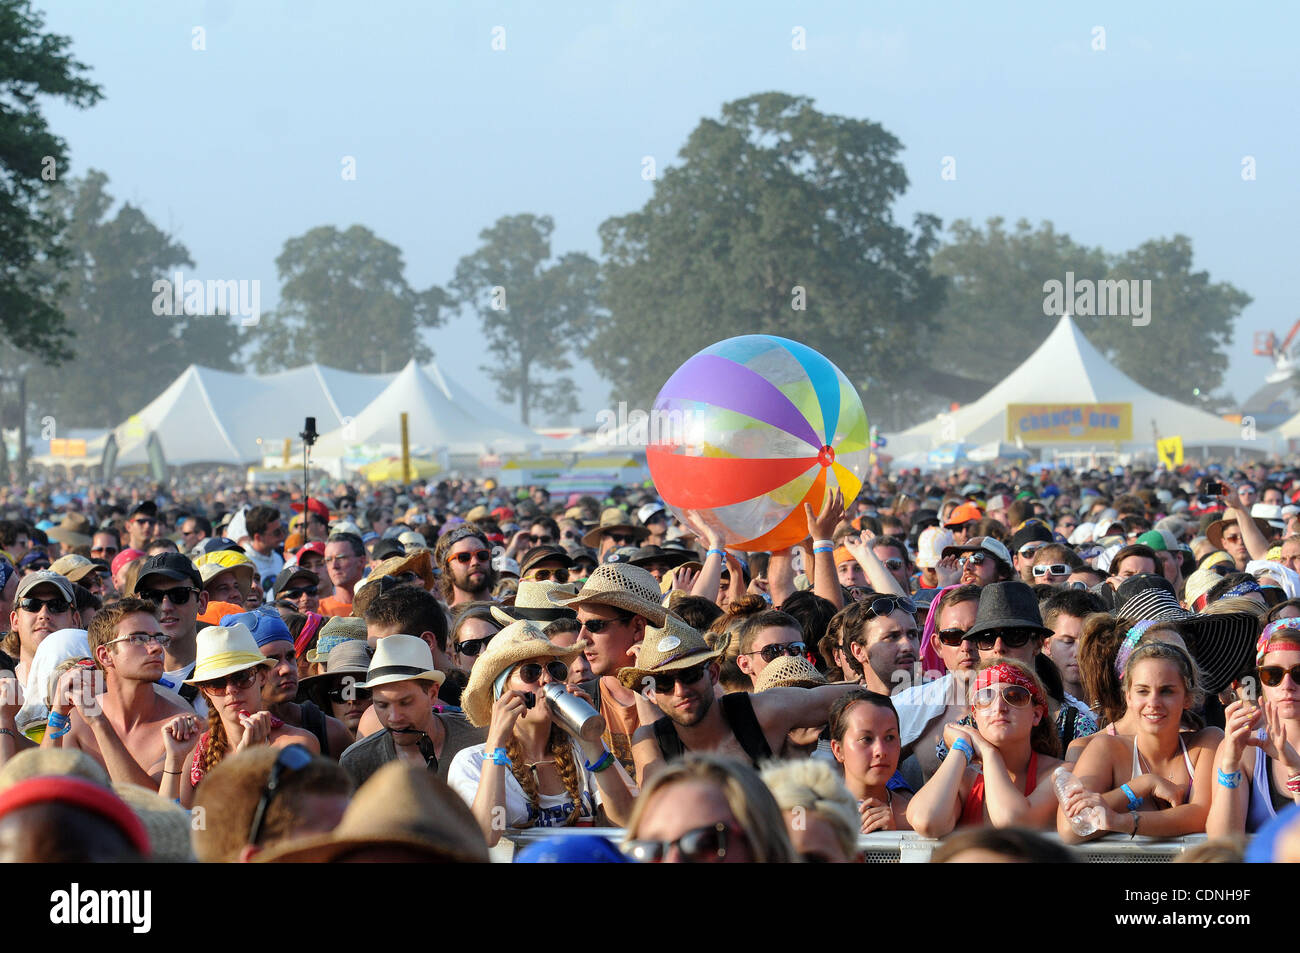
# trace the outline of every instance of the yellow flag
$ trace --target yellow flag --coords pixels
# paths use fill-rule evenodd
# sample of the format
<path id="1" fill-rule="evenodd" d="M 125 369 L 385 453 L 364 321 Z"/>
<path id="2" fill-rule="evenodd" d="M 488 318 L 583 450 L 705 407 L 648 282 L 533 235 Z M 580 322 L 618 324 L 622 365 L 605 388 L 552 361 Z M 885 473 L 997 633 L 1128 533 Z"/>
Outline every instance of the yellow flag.
<path id="1" fill-rule="evenodd" d="M 1157 440 L 1157 449 L 1160 461 L 1166 468 L 1171 469 L 1184 463 L 1184 450 L 1181 436 L 1174 436 Z"/>

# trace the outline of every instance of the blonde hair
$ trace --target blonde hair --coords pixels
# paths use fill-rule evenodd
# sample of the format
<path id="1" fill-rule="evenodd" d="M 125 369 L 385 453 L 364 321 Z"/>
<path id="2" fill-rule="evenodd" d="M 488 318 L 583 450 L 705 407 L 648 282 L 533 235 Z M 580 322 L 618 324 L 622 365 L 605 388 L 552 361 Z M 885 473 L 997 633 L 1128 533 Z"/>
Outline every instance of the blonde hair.
<path id="1" fill-rule="evenodd" d="M 553 723 L 547 740 L 546 754 L 554 759 L 554 764 L 571 802 L 570 813 L 564 826 L 573 826 L 579 818 L 582 802 L 576 761 L 573 752 L 573 743 L 567 733 L 557 724 Z M 540 816 L 540 794 L 535 773 L 525 764 L 521 747 L 516 735 L 512 734 L 506 748 L 507 756 L 511 762 L 511 772 L 529 800 L 531 817 Z"/>
<path id="2" fill-rule="evenodd" d="M 627 840 L 637 840 L 642 817 L 656 794 L 673 784 L 692 781 L 708 784 L 719 789 L 746 836 L 755 862 L 772 863 L 792 863 L 798 859 L 789 840 L 780 808 L 756 771 L 741 762 L 713 754 L 689 753 L 681 759 L 670 763 L 655 775 L 636 800 L 626 831 Z"/>
<path id="3" fill-rule="evenodd" d="M 761 777 L 782 811 L 792 811 L 798 808 L 818 815 L 831 827 L 846 857 L 853 857 L 857 849 L 857 840 L 860 821 L 856 800 L 830 765 L 822 760 L 804 759 L 800 760 L 769 762 L 762 770 Z"/>
<path id="4" fill-rule="evenodd" d="M 1256 593 L 1251 593 L 1246 595 L 1220 599 L 1207 605 L 1202 611 L 1202 615 L 1214 615 L 1248 613 L 1255 616 L 1262 623 L 1270 608 L 1264 598 Z"/>

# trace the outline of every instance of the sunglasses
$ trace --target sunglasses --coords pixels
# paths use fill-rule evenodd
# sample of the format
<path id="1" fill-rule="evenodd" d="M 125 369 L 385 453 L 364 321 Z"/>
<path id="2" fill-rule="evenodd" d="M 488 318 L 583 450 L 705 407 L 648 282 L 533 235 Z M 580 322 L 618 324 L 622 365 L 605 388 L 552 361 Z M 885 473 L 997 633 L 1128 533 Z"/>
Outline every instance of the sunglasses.
<path id="1" fill-rule="evenodd" d="M 1026 630 L 995 630 L 988 632 L 981 633 L 976 639 L 979 649 L 987 651 L 992 649 L 1000 638 L 1006 648 L 1022 648 L 1035 634 Z"/>
<path id="2" fill-rule="evenodd" d="M 126 636 L 111 640 L 107 644 L 114 644 L 120 642 L 126 642 L 132 646 L 139 647 L 144 646 L 151 642 L 156 642 L 161 648 L 166 649 L 173 640 L 171 636 L 163 633 L 154 633 L 136 632 Z"/>
<path id="3" fill-rule="evenodd" d="M 903 568 L 904 564 L 903 560 L 898 558 L 889 558 L 884 561 L 884 564 L 889 571 L 896 571 Z"/>
<path id="4" fill-rule="evenodd" d="M 783 655 L 787 655 L 791 657 L 797 657 L 803 655 L 806 650 L 805 642 L 797 641 L 786 644 L 773 644 L 752 652 L 742 653 L 748 655 L 761 655 L 765 662 L 772 662 L 777 658 Z"/>
<path id="5" fill-rule="evenodd" d="M 260 666 L 254 666 L 220 678 L 204 681 L 200 686 L 210 691 L 217 694 L 223 694 L 232 689 L 238 691 L 247 689 L 255 683 Z"/>
<path id="6" fill-rule="evenodd" d="M 303 770 L 311 763 L 312 757 L 310 753 L 304 746 L 294 744 L 282 748 L 275 761 L 258 803 L 249 832 L 248 843 L 254 845 L 258 844 L 267 810 L 286 774 L 291 774 Z"/>
<path id="7" fill-rule="evenodd" d="M 553 537 L 549 535 L 529 535 L 529 539 L 533 545 L 546 544 L 554 543 Z"/>
<path id="8" fill-rule="evenodd" d="M 990 686 L 977 690 L 973 696 L 973 706 L 977 708 L 986 708 L 994 704 L 999 692 L 1006 703 L 1013 708 L 1027 708 L 1031 704 L 1032 698 L 1031 693 L 1020 685 L 1003 685 L 999 687 L 995 686 Z"/>
<path id="9" fill-rule="evenodd" d="M 607 537 L 616 544 L 620 546 L 625 546 L 630 545 L 636 541 L 635 535 L 628 535 L 608 533 Z"/>
<path id="10" fill-rule="evenodd" d="M 454 558 L 461 564 L 468 564 L 472 560 L 477 563 L 485 563 L 489 561 L 491 557 L 490 550 L 482 549 L 471 552 L 463 552 L 454 554 Z"/>
<path id="11" fill-rule="evenodd" d="M 1037 551 L 1045 546 L 1046 542 L 1035 543 L 1027 544 L 1018 550 L 1018 554 L 1023 558 L 1030 557 L 1034 555 Z"/>
<path id="12" fill-rule="evenodd" d="M 99 554 L 106 556 L 115 556 L 119 551 L 119 549 L 115 547 L 93 547 L 90 551 L 92 555 Z"/>
<path id="13" fill-rule="evenodd" d="M 900 609 L 910 615 L 916 614 L 916 605 L 911 599 L 903 596 L 881 596 L 872 600 L 868 607 L 871 614 L 877 616 L 888 615 Z"/>
<path id="14" fill-rule="evenodd" d="M 319 590 L 318 586 L 313 585 L 307 587 L 286 589 L 281 592 L 280 597 L 295 600 L 299 599 L 305 595 L 316 596 Z"/>
<path id="15" fill-rule="evenodd" d="M 156 525 L 158 521 L 154 518 L 146 517 L 136 517 L 130 521 L 143 525 L 150 525 L 148 526 Z"/>
<path id="16" fill-rule="evenodd" d="M 493 637 L 491 635 L 486 637 L 455 642 L 455 647 L 457 652 L 462 655 L 471 657 L 476 656 L 484 650 Z"/>
<path id="17" fill-rule="evenodd" d="M 726 855 L 730 839 L 734 836 L 744 837 L 742 831 L 720 822 L 713 825 L 694 829 L 671 841 L 640 840 L 630 841 L 622 848 L 624 853 L 637 863 L 661 863 L 675 847 L 684 861 L 690 863 L 705 863 L 721 861 Z"/>
<path id="18" fill-rule="evenodd" d="M 628 615 L 612 619 L 595 619 L 584 621 L 581 626 L 593 634 L 598 634 L 605 630 L 608 626 L 615 624 L 627 624 L 634 616 Z"/>
<path id="19" fill-rule="evenodd" d="M 68 611 L 72 607 L 66 599 L 59 597 L 44 599 L 29 597 L 18 601 L 18 607 L 28 612 L 38 613 L 44 608 L 48 608 L 52 614 L 60 614 Z"/>
<path id="20" fill-rule="evenodd" d="M 1289 674 L 1293 683 L 1300 687 L 1300 664 L 1287 669 L 1281 666 L 1265 666 L 1258 669 L 1260 680 L 1264 686 L 1273 687 L 1280 685 L 1285 675 Z"/>
<path id="21" fill-rule="evenodd" d="M 192 596 L 196 595 L 201 591 L 191 587 L 177 587 L 167 590 L 137 589 L 135 595 L 160 606 L 164 599 L 169 599 L 173 605 L 178 607 L 188 604 Z"/>
<path id="22" fill-rule="evenodd" d="M 979 566 L 991 557 L 983 552 L 974 552 L 961 557 L 958 562 L 960 566 L 964 568 L 968 564 L 975 566 Z"/>
<path id="23" fill-rule="evenodd" d="M 685 669 L 653 675 L 656 693 L 671 694 L 679 682 L 684 686 L 697 683 L 707 670 L 707 662 Z"/>
<path id="24" fill-rule="evenodd" d="M 543 669 L 548 673 L 552 681 L 564 683 L 568 677 L 568 666 L 562 661 L 554 660 L 546 663 L 528 662 L 519 666 L 517 672 L 521 680 L 525 683 L 531 684 L 539 682 Z"/>
<path id="25" fill-rule="evenodd" d="M 1070 567 L 1065 564 L 1041 564 L 1032 567 L 1032 573 L 1034 577 L 1041 577 L 1051 575 L 1070 575 Z"/>
<path id="26" fill-rule="evenodd" d="M 570 571 L 566 568 L 560 568 L 558 569 L 544 569 L 536 570 L 532 573 L 531 578 L 536 581 L 546 581 L 553 580 L 559 583 L 566 583 L 569 581 Z"/>
<path id="27" fill-rule="evenodd" d="M 562 533 L 564 539 L 580 541 L 583 534 L 572 530 L 567 530 Z"/>
<path id="28" fill-rule="evenodd" d="M 950 647 L 957 647 L 964 641 L 978 641 L 978 637 L 967 637 L 966 630 L 953 628 L 951 629 L 937 630 L 936 634 L 943 645 Z"/>

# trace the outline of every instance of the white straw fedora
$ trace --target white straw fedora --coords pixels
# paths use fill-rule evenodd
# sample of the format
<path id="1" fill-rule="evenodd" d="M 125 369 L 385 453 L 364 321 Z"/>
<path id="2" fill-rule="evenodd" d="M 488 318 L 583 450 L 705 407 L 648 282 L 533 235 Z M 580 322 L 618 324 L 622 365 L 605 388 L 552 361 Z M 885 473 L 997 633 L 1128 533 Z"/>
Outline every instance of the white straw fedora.
<path id="1" fill-rule="evenodd" d="M 445 674 L 435 669 L 431 651 L 427 643 L 414 635 L 396 634 L 378 640 L 375 652 L 368 669 L 366 682 L 356 687 L 366 689 L 372 689 L 383 685 L 410 680 L 432 681 L 439 686 L 444 682 Z"/>
<path id="2" fill-rule="evenodd" d="M 244 624 L 236 623 L 229 626 L 210 626 L 199 631 L 196 639 L 197 661 L 191 678 L 183 682 L 188 685 L 195 685 L 259 665 L 271 667 L 276 663 L 263 655 L 249 629 Z"/>

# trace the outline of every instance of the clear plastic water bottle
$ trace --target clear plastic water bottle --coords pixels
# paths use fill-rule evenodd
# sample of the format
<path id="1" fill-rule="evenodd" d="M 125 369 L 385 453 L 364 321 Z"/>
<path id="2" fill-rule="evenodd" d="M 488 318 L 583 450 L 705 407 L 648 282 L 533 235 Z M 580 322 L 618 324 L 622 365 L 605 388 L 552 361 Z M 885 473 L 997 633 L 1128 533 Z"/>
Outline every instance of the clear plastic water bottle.
<path id="1" fill-rule="evenodd" d="M 1063 764 L 1053 771 L 1052 780 L 1054 790 L 1059 802 L 1063 805 L 1072 793 L 1084 790 L 1082 784 Z M 1085 837 L 1095 833 L 1101 826 L 1101 818 L 1096 807 L 1088 807 L 1069 818 L 1072 828 L 1077 835 Z"/>

